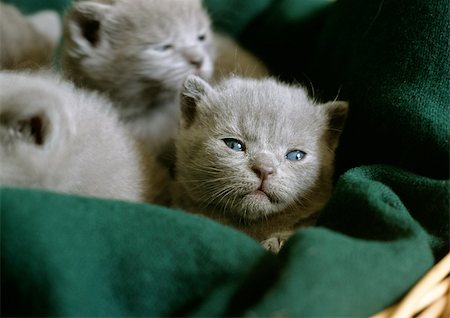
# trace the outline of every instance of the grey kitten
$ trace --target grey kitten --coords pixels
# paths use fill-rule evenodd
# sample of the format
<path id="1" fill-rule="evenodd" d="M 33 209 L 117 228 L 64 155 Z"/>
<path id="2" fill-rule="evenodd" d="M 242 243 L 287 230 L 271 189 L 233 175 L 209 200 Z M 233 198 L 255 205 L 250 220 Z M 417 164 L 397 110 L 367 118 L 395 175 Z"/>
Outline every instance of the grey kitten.
<path id="1" fill-rule="evenodd" d="M 137 146 L 127 130 L 120 125 L 116 114 L 112 109 L 110 102 L 94 93 L 87 92 L 77 89 L 72 85 L 49 73 L 18 73 L 17 72 L 0 72 L 0 185 L 5 185 L 46 189 L 61 192 L 108 198 L 112 198 L 135 201 L 141 201 L 148 198 L 149 184 L 143 177 L 142 159 Z"/>
<path id="2" fill-rule="evenodd" d="M 195 74 L 207 79 L 213 74 L 213 59 L 214 51 L 209 17 L 198 0 L 95 0 L 76 2 L 68 11 L 65 18 L 63 65 L 66 74 L 79 85 L 107 93 L 115 103 L 119 110 L 120 116 L 135 136 L 145 141 L 151 149 L 157 149 L 172 138 L 177 126 L 179 110 L 178 97 L 183 82 L 189 74 Z"/>
<path id="3" fill-rule="evenodd" d="M 190 76 L 185 83 L 182 93 L 182 116 L 178 138 L 176 142 L 176 180 L 173 190 L 174 205 L 191 212 L 203 214 L 225 224 L 236 227 L 263 243 L 266 248 L 278 251 L 282 243 L 297 227 L 313 224 L 319 211 L 327 201 L 332 190 L 333 161 L 340 134 L 345 122 L 348 108 L 347 103 L 337 101 L 318 105 L 308 97 L 304 89 L 279 83 L 272 79 L 258 80 L 231 78 L 213 87 L 198 77 Z"/>

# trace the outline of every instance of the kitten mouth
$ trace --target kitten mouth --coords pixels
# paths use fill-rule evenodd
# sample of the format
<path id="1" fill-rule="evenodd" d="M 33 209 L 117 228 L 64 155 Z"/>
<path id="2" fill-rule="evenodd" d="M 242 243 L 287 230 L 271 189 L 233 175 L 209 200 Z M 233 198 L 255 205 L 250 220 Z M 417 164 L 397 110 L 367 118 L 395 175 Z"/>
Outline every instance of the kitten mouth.
<path id="1" fill-rule="evenodd" d="M 194 69 L 192 73 L 193 74 L 195 75 L 203 78 L 204 76 L 204 71 L 203 73 L 202 69 Z"/>
<path id="2" fill-rule="evenodd" d="M 248 194 L 249 195 L 251 195 L 263 198 L 269 200 L 270 203 L 276 204 L 280 203 L 279 199 L 273 195 L 267 192 L 261 188 L 259 188 L 254 191 Z"/>
<path id="3" fill-rule="evenodd" d="M 267 193 L 260 189 L 258 189 L 250 193 L 251 194 L 259 196 L 267 197 L 269 200 L 269 195 Z"/>

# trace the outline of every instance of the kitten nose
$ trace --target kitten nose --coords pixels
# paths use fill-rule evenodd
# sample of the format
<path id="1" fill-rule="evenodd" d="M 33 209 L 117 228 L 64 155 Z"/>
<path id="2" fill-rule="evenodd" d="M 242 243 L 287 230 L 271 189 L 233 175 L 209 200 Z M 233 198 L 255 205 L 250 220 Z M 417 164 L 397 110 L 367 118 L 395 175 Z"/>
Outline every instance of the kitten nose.
<path id="1" fill-rule="evenodd" d="M 258 177 L 262 180 L 264 180 L 274 173 L 274 168 L 269 166 L 260 165 L 256 165 L 252 167 L 252 169 Z"/>
<path id="2" fill-rule="evenodd" d="M 200 68 L 202 66 L 203 62 L 203 58 L 199 57 L 195 58 L 194 56 L 194 58 L 190 58 L 189 61 L 190 64 L 198 68 Z"/>
<path id="3" fill-rule="evenodd" d="M 256 175 L 264 182 L 266 180 L 272 175 L 276 173 L 276 160 L 274 159 L 272 154 L 264 152 L 260 152 L 260 153 L 255 154 L 253 159 L 251 163 L 251 168 Z"/>
<path id="4" fill-rule="evenodd" d="M 185 48 L 182 53 L 187 62 L 197 68 L 201 67 L 204 61 L 204 55 L 202 51 L 197 47 L 188 47 L 190 48 Z"/>

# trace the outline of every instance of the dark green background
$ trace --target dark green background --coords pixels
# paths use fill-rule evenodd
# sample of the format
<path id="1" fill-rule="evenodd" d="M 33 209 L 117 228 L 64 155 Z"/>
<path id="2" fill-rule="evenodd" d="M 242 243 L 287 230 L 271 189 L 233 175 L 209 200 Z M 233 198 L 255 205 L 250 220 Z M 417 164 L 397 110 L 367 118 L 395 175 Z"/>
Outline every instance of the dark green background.
<path id="1" fill-rule="evenodd" d="M 285 0 L 206 0 L 207 5 L 218 27 L 229 32 L 264 59 L 278 78 L 304 83 L 319 99 L 333 99 L 337 96 L 350 102 L 350 114 L 338 152 L 336 190 L 322 214 L 318 227 L 302 230 L 292 237 L 278 257 L 267 253 L 255 242 L 241 233 L 208 220 L 178 211 L 153 206 L 83 198 L 36 191 L 2 188 L 1 193 L 1 239 L 2 315 L 99 316 L 304 316 L 365 316 L 375 313 L 396 301 L 438 260 L 449 251 L 449 73 L 448 27 L 449 9 L 447 0 L 340 0 L 329 5 L 327 1 Z M 63 9 L 68 1 L 16 1 L 32 11 L 42 6 Z"/>

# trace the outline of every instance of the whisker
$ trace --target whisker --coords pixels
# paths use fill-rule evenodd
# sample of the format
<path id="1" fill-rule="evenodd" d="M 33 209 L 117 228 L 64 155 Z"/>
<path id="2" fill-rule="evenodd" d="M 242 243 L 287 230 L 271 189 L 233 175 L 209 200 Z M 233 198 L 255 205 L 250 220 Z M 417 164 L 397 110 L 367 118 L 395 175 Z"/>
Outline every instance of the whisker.
<path id="1" fill-rule="evenodd" d="M 340 87 L 339 85 L 338 91 L 334 99 L 333 98 L 333 102 L 336 102 L 338 99 L 342 89 L 342 84 Z"/>

